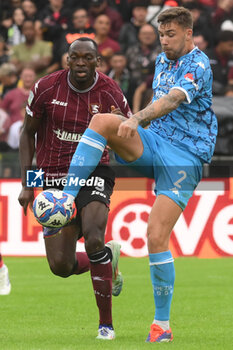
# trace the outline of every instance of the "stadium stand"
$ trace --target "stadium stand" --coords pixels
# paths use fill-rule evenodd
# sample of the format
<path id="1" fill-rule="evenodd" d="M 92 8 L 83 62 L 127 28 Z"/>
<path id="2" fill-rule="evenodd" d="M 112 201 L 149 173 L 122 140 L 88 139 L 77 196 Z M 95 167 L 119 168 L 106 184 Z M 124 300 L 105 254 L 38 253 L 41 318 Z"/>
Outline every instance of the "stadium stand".
<path id="1" fill-rule="evenodd" d="M 159 0 L 82 0 L 78 1 L 72 0 L 61 0 L 59 6 L 55 0 L 12 0 L 12 1 L 0 1 L 0 100 L 11 89 L 22 86 L 20 74 L 24 65 L 15 60 L 16 55 L 19 45 L 24 47 L 23 18 L 35 21 L 35 40 L 43 40 L 42 56 L 48 58 L 46 65 L 38 68 L 34 58 L 28 60 L 28 54 L 23 59 L 33 66 L 39 76 L 62 68 L 66 68 L 67 34 L 71 34 L 68 41 L 77 34 L 90 34 L 95 38 L 94 21 L 98 15 L 103 14 L 110 18 L 111 26 L 109 37 L 114 40 L 125 56 L 127 64 L 124 68 L 124 75 L 114 79 L 123 87 L 123 83 L 131 86 L 130 91 L 125 92 L 133 109 L 133 96 L 138 86 L 142 87 L 141 94 L 141 106 L 145 105 L 151 95 L 151 88 L 147 82 L 151 80 L 154 59 L 159 51 L 159 45 L 157 35 L 151 45 L 154 56 L 147 63 L 145 70 L 145 62 L 149 52 L 143 55 L 145 47 L 139 50 L 141 40 L 138 34 L 141 26 L 146 23 L 154 24 L 156 34 L 157 28 L 156 18 L 159 12 L 165 8 L 175 6 L 183 6 L 189 8 L 192 13 L 194 21 L 194 36 L 195 42 L 209 57 L 212 65 L 214 77 L 214 89 L 213 108 L 217 116 L 219 124 L 219 133 L 212 165 L 208 168 L 206 175 L 218 174 L 216 164 L 233 161 L 233 71 L 232 67 L 233 53 L 233 0 L 224 1 L 218 0 L 179 0 L 175 1 Z M 19 177 L 19 172 L 17 151 L 7 148 L 2 141 L 0 147 L 0 177 Z M 102 51 L 104 71 L 106 75 L 115 76 L 114 70 L 108 57 L 105 65 L 105 56 Z M 84 23 L 84 28 L 79 28 L 80 22 L 76 23 L 74 17 L 78 14 L 88 14 Z M 9 131 L 9 116 L 1 112 L 0 119 L 0 126 L 7 125 Z M 136 76 L 140 71 L 140 76 L 136 84 L 131 84 L 132 78 Z M 6 131 L 0 135 L 2 140 L 6 139 Z M 137 58 L 141 58 L 136 64 L 132 63 Z M 140 10 L 135 15 L 135 8 Z M 227 53 L 223 48 L 228 47 Z M 222 40 L 223 44 L 218 49 Z"/>

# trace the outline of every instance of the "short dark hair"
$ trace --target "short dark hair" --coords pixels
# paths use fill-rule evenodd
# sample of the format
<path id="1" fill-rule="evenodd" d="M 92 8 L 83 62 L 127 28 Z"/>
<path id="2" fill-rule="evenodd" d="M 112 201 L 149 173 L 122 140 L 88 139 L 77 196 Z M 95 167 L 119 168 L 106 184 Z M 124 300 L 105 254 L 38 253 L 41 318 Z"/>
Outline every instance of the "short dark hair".
<path id="1" fill-rule="evenodd" d="M 79 41 L 84 42 L 89 42 L 93 43 L 94 46 L 97 53 L 98 53 L 98 46 L 96 42 L 92 39 L 88 37 L 82 36 L 84 37 L 81 37 L 73 41 L 70 45 L 70 46 L 74 43 Z"/>
<path id="2" fill-rule="evenodd" d="M 185 28 L 188 28 L 193 29 L 193 22 L 191 12 L 183 7 L 172 7 L 161 12 L 158 17 L 158 23 L 161 24 L 166 24 L 171 22 L 175 22 L 181 26 Z"/>

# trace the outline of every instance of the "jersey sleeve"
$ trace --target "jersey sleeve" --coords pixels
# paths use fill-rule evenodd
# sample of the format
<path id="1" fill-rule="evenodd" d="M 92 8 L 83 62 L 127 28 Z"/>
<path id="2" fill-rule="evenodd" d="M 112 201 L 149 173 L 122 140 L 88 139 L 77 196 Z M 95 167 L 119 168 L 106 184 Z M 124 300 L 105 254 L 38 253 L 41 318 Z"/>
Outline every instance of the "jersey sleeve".
<path id="1" fill-rule="evenodd" d="M 210 84 L 212 83 L 212 79 L 211 70 L 209 65 L 207 61 L 201 60 L 199 59 L 192 62 L 187 62 L 184 66 L 178 79 L 175 84 L 171 89 L 178 89 L 184 92 L 186 96 L 186 103 L 191 103 L 195 97 L 197 97 L 204 86 L 209 83 Z"/>
<path id="2" fill-rule="evenodd" d="M 34 86 L 30 92 L 29 95 L 26 108 L 26 112 L 30 117 L 37 118 L 41 118 L 44 112 L 45 104 L 46 101 L 48 97 L 47 96 L 47 92 L 46 85 L 43 78 L 36 82 Z"/>

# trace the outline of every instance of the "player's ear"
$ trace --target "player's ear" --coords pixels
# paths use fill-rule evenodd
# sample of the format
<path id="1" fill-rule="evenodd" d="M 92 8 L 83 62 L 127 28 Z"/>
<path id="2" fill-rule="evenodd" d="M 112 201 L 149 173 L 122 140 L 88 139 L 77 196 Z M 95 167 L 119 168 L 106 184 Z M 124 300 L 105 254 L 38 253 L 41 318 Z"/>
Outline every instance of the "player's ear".
<path id="1" fill-rule="evenodd" d="M 67 66 L 70 67 L 70 59 L 69 52 L 66 58 Z"/>
<path id="2" fill-rule="evenodd" d="M 101 58 L 100 56 L 97 56 L 97 65 L 95 66 L 99 67 L 100 66 Z"/>
<path id="3" fill-rule="evenodd" d="M 193 31 L 191 28 L 189 28 L 186 30 L 186 34 L 187 40 L 188 40 L 192 39 Z"/>

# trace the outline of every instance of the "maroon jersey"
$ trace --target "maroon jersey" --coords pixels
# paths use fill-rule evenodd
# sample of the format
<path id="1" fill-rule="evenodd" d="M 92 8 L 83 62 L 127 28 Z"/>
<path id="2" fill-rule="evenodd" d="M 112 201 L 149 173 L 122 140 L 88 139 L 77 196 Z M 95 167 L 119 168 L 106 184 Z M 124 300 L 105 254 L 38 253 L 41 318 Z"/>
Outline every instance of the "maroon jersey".
<path id="1" fill-rule="evenodd" d="M 88 126 L 93 115 L 97 113 L 111 113 L 111 106 L 119 108 L 126 117 L 130 116 L 131 112 L 126 99 L 116 82 L 100 72 L 96 72 L 96 77 L 92 86 L 86 90 L 80 91 L 71 84 L 68 78 L 69 71 L 65 70 L 61 70 L 44 77 L 37 82 L 30 93 L 26 110 L 27 114 L 33 118 L 42 118 L 41 124 L 37 134 L 36 145 L 37 167 L 43 169 L 47 177 L 61 177 L 67 174 L 70 162 L 80 139 L 85 130 Z M 100 163 L 108 164 L 109 158 L 107 150 L 105 149 Z"/>

